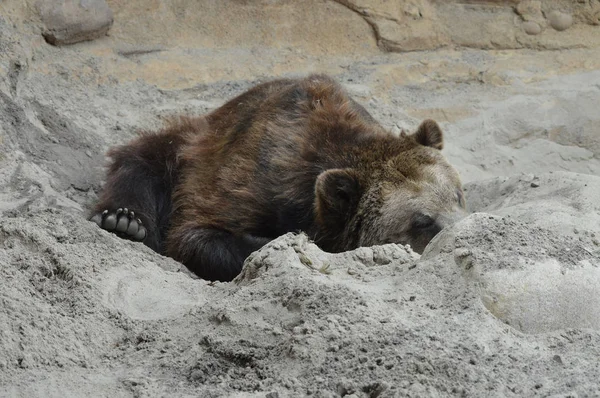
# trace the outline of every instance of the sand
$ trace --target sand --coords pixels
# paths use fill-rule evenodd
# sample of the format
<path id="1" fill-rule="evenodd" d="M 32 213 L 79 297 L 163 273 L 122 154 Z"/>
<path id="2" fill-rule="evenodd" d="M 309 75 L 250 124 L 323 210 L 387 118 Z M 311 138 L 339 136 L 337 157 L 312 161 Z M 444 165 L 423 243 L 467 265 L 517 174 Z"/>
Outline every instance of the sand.
<path id="1" fill-rule="evenodd" d="M 0 335 L 0 397 L 149 396 L 253 397 L 532 396 L 600 396 L 600 50 L 579 48 L 556 51 L 451 49 L 400 54 L 383 53 L 370 47 L 359 53 L 324 56 L 322 48 L 300 54 L 283 47 L 239 48 L 192 48 L 185 37 L 154 50 L 125 41 L 122 34 L 58 49 L 45 44 L 38 27 L 13 5 L 0 20 Z M 317 70 L 332 74 L 391 131 L 415 127 L 427 116 L 439 121 L 446 134 L 445 154 L 462 175 L 471 216 L 438 234 L 421 256 L 400 245 L 376 246 L 339 254 L 326 254 L 300 233 L 282 236 L 248 258 L 241 275 L 232 283 L 209 283 L 193 277 L 182 265 L 139 244 L 119 239 L 86 221 L 86 210 L 101 188 L 106 148 L 134 137 L 136 130 L 159 128 L 163 118 L 181 113 L 202 114 L 258 82 L 274 76 L 298 76 Z"/>

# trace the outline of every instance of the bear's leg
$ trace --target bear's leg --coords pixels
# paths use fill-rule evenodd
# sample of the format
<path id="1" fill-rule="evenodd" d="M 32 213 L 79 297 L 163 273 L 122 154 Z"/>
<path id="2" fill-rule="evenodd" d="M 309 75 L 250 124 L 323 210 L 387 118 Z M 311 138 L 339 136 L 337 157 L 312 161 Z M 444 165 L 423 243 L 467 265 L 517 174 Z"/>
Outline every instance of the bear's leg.
<path id="1" fill-rule="evenodd" d="M 94 222 L 103 229 L 108 230 L 106 231 L 117 233 L 125 237 L 135 241 L 143 241 L 147 234 L 147 232 L 140 219 L 135 217 L 135 213 L 125 208 L 119 208 L 114 211 L 105 210 L 101 213 L 95 213 L 90 220 Z"/>
<path id="2" fill-rule="evenodd" d="M 272 239 L 253 236 L 248 234 L 236 235 L 224 230 L 196 227 L 170 237 L 169 241 L 171 242 L 168 252 L 169 255 L 181 262 L 193 272 L 200 277 L 207 280 L 230 281 L 240 273 L 244 260 L 253 252 L 259 249 Z"/>
<path id="3" fill-rule="evenodd" d="M 105 230 L 115 233 L 124 238 L 142 242 L 152 249 L 160 253 L 164 253 L 164 235 L 166 231 L 171 210 L 171 195 L 173 182 L 167 170 L 175 170 L 166 158 L 161 157 L 161 152 L 153 152 L 147 149 L 157 139 L 153 137 L 146 137 L 134 144 L 116 148 L 110 152 L 112 162 L 109 167 L 106 182 L 100 195 L 98 203 L 94 207 L 90 219 Z"/>

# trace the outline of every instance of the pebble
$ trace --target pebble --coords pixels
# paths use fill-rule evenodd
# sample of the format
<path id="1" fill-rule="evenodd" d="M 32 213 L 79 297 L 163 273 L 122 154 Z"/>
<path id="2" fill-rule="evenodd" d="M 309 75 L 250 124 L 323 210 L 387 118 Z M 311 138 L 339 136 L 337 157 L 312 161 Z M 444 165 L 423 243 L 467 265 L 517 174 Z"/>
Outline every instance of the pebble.
<path id="1" fill-rule="evenodd" d="M 38 7 L 39 13 L 45 28 L 42 34 L 47 42 L 57 46 L 77 43 L 83 41 L 95 39 L 105 35 L 113 23 L 113 14 L 105 0 L 64 0 L 62 1 L 40 1 Z"/>
<path id="2" fill-rule="evenodd" d="M 414 19 L 420 19 L 422 18 L 422 14 L 420 10 L 417 6 L 416 6 L 409 5 L 404 8 L 404 13 L 408 16 L 412 17 Z"/>
<path id="3" fill-rule="evenodd" d="M 554 355 L 553 358 L 554 361 L 562 365 L 563 363 L 561 356 L 557 355 Z"/>
<path id="4" fill-rule="evenodd" d="M 569 28 L 573 23 L 573 19 L 571 15 L 556 10 L 549 13 L 548 18 L 550 24 L 555 30 L 559 31 L 563 31 Z"/>
<path id="5" fill-rule="evenodd" d="M 540 186 L 539 182 L 538 181 L 535 181 L 531 182 L 530 186 L 534 188 L 536 188 Z"/>
<path id="6" fill-rule="evenodd" d="M 526 33 L 530 35 L 535 35 L 540 34 L 542 30 L 539 24 L 535 22 L 531 21 L 528 21 L 523 23 L 522 27 L 525 32 Z"/>
<path id="7" fill-rule="evenodd" d="M 539 15 L 542 15 L 541 0 L 522 0 L 516 7 L 516 12 L 527 19 L 528 18 L 535 17 Z"/>

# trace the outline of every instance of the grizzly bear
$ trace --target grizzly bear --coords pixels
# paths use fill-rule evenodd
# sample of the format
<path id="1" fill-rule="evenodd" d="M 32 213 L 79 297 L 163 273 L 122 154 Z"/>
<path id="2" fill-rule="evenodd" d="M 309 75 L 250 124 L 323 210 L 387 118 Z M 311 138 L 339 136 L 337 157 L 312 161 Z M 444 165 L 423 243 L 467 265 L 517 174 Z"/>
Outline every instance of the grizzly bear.
<path id="1" fill-rule="evenodd" d="M 387 131 L 335 81 L 324 75 L 313 75 L 302 79 L 283 79 L 260 84 L 203 117 L 182 118 L 156 133 L 143 133 L 131 142 L 111 150 L 106 182 L 91 217 L 101 228 L 144 243 L 154 250 L 178 260 L 200 277 L 209 280 L 229 281 L 238 275 L 247 256 L 278 236 L 291 231 L 303 231 L 324 251 L 339 252 L 365 246 L 388 243 L 410 244 L 415 251 L 422 252 L 430 240 L 463 211 L 465 204 L 458 174 L 441 154 L 443 136 L 437 122 L 425 120 L 411 136 L 403 132 L 398 136 Z"/>

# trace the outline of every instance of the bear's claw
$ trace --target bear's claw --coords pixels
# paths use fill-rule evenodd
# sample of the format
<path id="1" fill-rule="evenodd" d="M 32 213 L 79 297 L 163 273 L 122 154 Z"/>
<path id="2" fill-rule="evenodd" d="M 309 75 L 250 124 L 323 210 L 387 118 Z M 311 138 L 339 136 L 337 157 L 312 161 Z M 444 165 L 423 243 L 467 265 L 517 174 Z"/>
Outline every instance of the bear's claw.
<path id="1" fill-rule="evenodd" d="M 101 228 L 107 231 L 112 232 L 132 240 L 139 241 L 143 241 L 146 236 L 146 229 L 139 218 L 135 218 L 135 213 L 125 208 L 119 208 L 115 211 L 106 210 L 91 217 L 90 220 L 97 224 Z"/>

